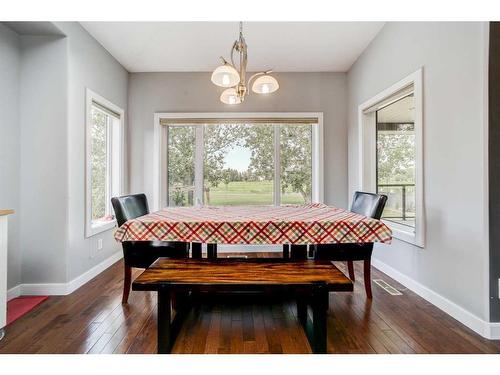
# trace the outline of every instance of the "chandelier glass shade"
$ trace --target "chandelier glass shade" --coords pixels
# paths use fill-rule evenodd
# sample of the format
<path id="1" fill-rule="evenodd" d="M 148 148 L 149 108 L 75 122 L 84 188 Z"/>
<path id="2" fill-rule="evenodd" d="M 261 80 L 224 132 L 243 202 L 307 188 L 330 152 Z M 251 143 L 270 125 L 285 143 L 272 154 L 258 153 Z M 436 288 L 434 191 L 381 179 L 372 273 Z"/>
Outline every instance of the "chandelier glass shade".
<path id="1" fill-rule="evenodd" d="M 252 86 L 252 91 L 259 94 L 265 94 L 272 93 L 278 90 L 279 89 L 279 85 L 276 79 L 273 77 L 269 75 L 265 74 L 260 76 L 256 79 L 255 80 Z"/>
<path id="2" fill-rule="evenodd" d="M 223 103 L 228 104 L 240 104 L 241 100 L 235 88 L 233 87 L 227 89 L 223 91 L 220 97 L 220 99 Z"/>
<path id="3" fill-rule="evenodd" d="M 221 87 L 232 87 L 237 85 L 240 81 L 240 76 L 236 69 L 232 66 L 226 62 L 222 65 L 216 68 L 212 74 L 211 79 L 214 84 Z"/>
<path id="4" fill-rule="evenodd" d="M 279 89 L 279 85 L 276 79 L 270 75 L 271 70 L 255 73 L 246 81 L 247 56 L 248 48 L 243 36 L 242 27 L 242 22 L 240 22 L 240 29 L 239 38 L 234 43 L 231 50 L 231 63 L 227 62 L 222 56 L 222 64 L 214 70 L 211 77 L 211 81 L 217 86 L 227 88 L 221 93 L 220 100 L 226 104 L 238 104 L 242 103 L 249 92 L 247 86 L 250 86 L 252 81 L 255 79 L 252 86 L 252 91 L 257 94 L 267 94 L 275 92 Z M 236 52 L 239 56 L 239 63 L 237 68 L 234 57 Z"/>

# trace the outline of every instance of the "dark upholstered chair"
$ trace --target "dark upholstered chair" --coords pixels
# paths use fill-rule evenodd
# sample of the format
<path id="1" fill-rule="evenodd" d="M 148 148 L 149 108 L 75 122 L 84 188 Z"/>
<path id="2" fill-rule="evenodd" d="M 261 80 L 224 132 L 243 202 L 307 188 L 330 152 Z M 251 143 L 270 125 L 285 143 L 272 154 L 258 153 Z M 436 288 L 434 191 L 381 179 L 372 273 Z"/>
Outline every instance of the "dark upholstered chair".
<path id="1" fill-rule="evenodd" d="M 124 258 L 124 285 L 122 303 L 127 303 L 131 284 L 131 275 L 132 267 L 139 268 L 148 268 L 158 257 L 184 258 L 188 256 L 188 244 L 183 242 L 142 241 L 126 241 L 122 243 Z M 129 220 L 148 214 L 149 210 L 147 199 L 145 194 L 137 194 L 118 197 L 113 197 L 111 200 L 115 214 L 116 219 L 119 227 Z"/>
<path id="2" fill-rule="evenodd" d="M 372 299 L 371 278 L 371 257 L 373 249 L 373 243 L 366 243 L 364 244 L 336 244 L 316 245 L 315 254 L 315 258 L 336 261 L 347 261 L 349 276 L 352 281 L 355 281 L 353 261 L 364 261 L 364 280 L 366 293 L 368 298 Z M 377 194 L 362 192 L 355 192 L 353 198 L 351 207 L 351 211 L 362 215 L 376 219 L 380 219 L 387 200 L 387 196 Z"/>

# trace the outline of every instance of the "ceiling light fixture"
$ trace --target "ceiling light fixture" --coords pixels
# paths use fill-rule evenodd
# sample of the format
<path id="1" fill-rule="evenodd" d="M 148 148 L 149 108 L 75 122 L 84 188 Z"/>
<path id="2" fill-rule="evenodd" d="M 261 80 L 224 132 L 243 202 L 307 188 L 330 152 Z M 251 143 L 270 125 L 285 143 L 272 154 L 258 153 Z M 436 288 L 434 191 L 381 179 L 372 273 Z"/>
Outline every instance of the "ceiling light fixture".
<path id="1" fill-rule="evenodd" d="M 223 103 L 230 104 L 238 104 L 244 101 L 246 94 L 248 94 L 247 83 L 249 87 L 251 82 L 254 78 L 255 80 L 252 86 L 252 91 L 259 94 L 266 94 L 275 92 L 279 89 L 279 85 L 276 79 L 270 75 L 272 70 L 263 71 L 252 75 L 246 84 L 247 51 L 248 52 L 247 45 L 243 36 L 242 27 L 242 22 L 240 22 L 240 27 L 239 38 L 234 43 L 231 50 L 231 63 L 229 63 L 222 57 L 222 65 L 216 68 L 212 74 L 211 80 L 215 85 L 226 88 L 221 94 L 220 99 Z M 235 51 L 239 53 L 239 69 L 236 69 L 233 56 Z"/>

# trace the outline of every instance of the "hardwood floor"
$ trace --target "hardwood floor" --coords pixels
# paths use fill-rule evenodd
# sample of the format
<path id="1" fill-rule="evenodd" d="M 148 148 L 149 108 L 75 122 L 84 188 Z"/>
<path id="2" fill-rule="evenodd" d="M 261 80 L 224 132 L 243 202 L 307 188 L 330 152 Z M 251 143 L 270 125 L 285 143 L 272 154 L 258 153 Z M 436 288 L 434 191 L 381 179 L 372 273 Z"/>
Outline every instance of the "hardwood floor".
<path id="1" fill-rule="evenodd" d="M 123 265 L 120 261 L 70 295 L 52 297 L 6 328 L 6 336 L 0 343 L 0 353 L 156 353 L 156 294 L 148 292 L 131 292 L 128 306 L 121 303 Z M 391 296 L 377 285 L 373 285 L 374 301 L 367 301 L 362 280 L 362 265 L 355 265 L 356 280 L 354 293 L 331 293 L 328 321 L 328 353 L 500 353 L 500 341 L 491 341 L 484 339 L 449 316 L 374 268 L 373 278 L 382 279 L 403 292 L 402 296 Z M 219 295 L 205 297 L 200 309 L 191 311 L 181 331 L 173 349 L 172 353 L 310 353 L 310 346 L 296 318 L 295 304 L 291 301 L 281 301 L 261 295 L 247 296 Z M 347 274 L 346 267 L 340 262 L 337 266 Z M 133 276 L 137 276 L 142 271 L 136 270 Z M 257 256 L 269 256 L 264 253 Z"/>

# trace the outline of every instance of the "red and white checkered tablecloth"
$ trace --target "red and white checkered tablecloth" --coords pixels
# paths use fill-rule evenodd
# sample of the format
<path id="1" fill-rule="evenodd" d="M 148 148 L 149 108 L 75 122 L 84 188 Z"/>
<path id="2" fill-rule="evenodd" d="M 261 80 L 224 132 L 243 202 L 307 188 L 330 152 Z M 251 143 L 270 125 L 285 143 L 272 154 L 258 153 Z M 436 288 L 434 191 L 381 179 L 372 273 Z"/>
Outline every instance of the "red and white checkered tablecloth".
<path id="1" fill-rule="evenodd" d="M 278 207 L 268 206 L 228 206 L 176 207 L 168 208 L 125 222 L 115 233 L 115 239 L 120 242 L 127 241 L 174 241 L 229 244 L 312 244 L 377 242 L 390 243 L 392 238 L 392 232 L 382 221 L 370 218 L 342 209 L 321 204 L 309 204 L 311 205 L 294 206 L 290 205 Z"/>

